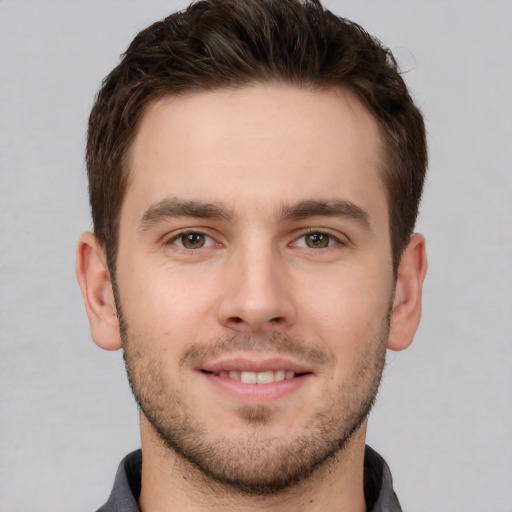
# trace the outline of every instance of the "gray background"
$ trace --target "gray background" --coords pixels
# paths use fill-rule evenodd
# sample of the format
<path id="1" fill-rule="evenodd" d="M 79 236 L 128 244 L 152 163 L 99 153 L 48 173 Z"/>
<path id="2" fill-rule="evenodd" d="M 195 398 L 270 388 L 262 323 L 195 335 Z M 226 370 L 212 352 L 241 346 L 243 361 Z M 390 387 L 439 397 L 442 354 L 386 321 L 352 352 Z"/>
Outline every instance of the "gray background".
<path id="1" fill-rule="evenodd" d="M 477 512 L 512 511 L 512 120 L 512 1 L 381 1 L 326 2 L 332 9 L 359 22 L 394 50 L 416 99 L 426 115 L 431 151 L 430 173 L 418 228 L 427 236 L 430 265 L 425 288 L 424 317 L 414 345 L 403 353 L 391 353 L 379 400 L 371 419 L 369 442 L 383 454 L 391 466 L 399 496 L 406 511 Z M 0 511 L 92 511 L 107 499 L 119 459 L 139 443 L 136 410 L 125 379 L 120 352 L 103 352 L 90 341 L 86 317 L 74 276 L 74 252 L 79 233 L 90 228 L 83 157 L 86 122 L 96 88 L 138 30 L 186 2 L 160 1 L 0 1 Z"/>

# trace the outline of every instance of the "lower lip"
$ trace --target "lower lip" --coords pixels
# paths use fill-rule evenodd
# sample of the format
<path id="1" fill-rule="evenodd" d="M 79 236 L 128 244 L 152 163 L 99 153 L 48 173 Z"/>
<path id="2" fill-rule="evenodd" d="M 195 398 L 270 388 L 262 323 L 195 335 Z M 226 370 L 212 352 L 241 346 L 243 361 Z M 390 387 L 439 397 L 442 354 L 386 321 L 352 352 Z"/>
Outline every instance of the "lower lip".
<path id="1" fill-rule="evenodd" d="M 284 397 L 294 392 L 304 385 L 311 378 L 312 374 L 305 374 L 296 376 L 290 379 L 286 379 L 282 381 L 265 384 L 249 384 L 226 377 L 222 377 L 209 373 L 200 373 L 211 385 L 230 396 L 240 401 L 251 402 L 264 402 L 276 400 Z"/>

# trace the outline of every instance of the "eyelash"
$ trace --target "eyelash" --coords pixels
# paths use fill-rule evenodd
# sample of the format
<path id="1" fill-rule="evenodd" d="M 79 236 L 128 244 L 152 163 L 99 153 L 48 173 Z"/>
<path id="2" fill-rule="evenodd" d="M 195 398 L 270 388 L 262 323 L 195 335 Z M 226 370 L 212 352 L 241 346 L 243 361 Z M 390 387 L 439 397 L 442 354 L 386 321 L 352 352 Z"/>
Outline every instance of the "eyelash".
<path id="1" fill-rule="evenodd" d="M 206 247 L 210 247 L 218 244 L 212 237 L 201 231 L 197 230 L 190 230 L 188 231 L 184 231 L 177 234 L 165 241 L 164 245 L 174 245 L 183 250 L 190 251 L 195 251 Z M 203 246 L 196 248 L 192 248 L 186 247 L 182 244 L 175 243 L 190 235 L 196 235 L 204 237 L 207 240 Z"/>
<path id="2" fill-rule="evenodd" d="M 328 249 L 334 246 L 339 245 L 347 245 L 347 243 L 343 241 L 338 237 L 328 232 L 323 231 L 318 229 L 310 228 L 304 232 L 298 237 L 289 245 L 293 246 L 308 249 L 313 249 L 313 247 L 308 247 L 306 242 L 302 245 L 298 245 L 297 242 L 302 239 L 306 239 L 306 237 L 313 235 L 319 235 L 323 237 L 327 237 L 329 241 L 327 247 L 320 247 L 315 249 Z"/>
<path id="3" fill-rule="evenodd" d="M 337 245 L 347 245 L 347 242 L 344 241 L 330 233 L 321 230 L 310 228 L 292 241 L 289 245 L 291 247 L 297 247 L 305 249 L 312 249 L 316 250 L 323 249 L 328 249 Z M 182 250 L 189 251 L 195 251 L 217 245 L 219 245 L 211 236 L 201 231 L 189 230 L 176 234 L 164 242 L 164 246 L 173 245 Z M 299 244 L 298 241 L 312 235 L 317 235 L 328 238 L 328 246 L 315 248 L 308 246 L 306 240 L 303 244 Z M 205 243 L 199 247 L 194 248 L 184 246 L 183 243 L 175 243 L 191 235 L 197 235 L 205 238 Z"/>

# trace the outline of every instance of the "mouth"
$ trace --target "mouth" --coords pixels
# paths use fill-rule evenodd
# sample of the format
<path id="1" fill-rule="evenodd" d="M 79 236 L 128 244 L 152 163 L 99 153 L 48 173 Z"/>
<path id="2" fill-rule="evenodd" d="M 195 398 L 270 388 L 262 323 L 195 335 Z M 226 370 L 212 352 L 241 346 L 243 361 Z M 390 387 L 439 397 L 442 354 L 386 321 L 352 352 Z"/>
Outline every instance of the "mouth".
<path id="1" fill-rule="evenodd" d="M 301 373 L 296 373 L 290 370 L 281 369 L 279 370 L 250 371 L 238 370 L 222 370 L 218 372 L 213 372 L 205 370 L 202 370 L 203 373 L 210 374 L 217 377 L 230 379 L 236 381 L 246 384 L 254 384 L 265 385 L 292 379 L 298 376 L 304 375 L 309 372 Z"/>
<path id="2" fill-rule="evenodd" d="M 266 359 L 262 360 L 246 358 L 242 357 L 213 362 L 197 369 L 216 390 L 241 402 L 263 402 L 276 400 L 297 391 L 313 376 L 312 370 L 305 366 L 289 360 L 281 358 Z"/>

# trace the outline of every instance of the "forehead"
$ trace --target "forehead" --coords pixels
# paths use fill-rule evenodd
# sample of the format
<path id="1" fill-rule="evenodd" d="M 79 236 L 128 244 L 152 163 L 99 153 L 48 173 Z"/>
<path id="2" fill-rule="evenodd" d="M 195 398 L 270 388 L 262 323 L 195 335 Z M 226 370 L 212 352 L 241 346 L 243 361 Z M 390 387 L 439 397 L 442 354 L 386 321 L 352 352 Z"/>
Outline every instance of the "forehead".
<path id="1" fill-rule="evenodd" d="M 317 197 L 338 199 L 340 195 L 350 194 L 364 201 L 373 201 L 376 193 L 385 198 L 385 193 L 380 170 L 382 158 L 380 130 L 374 118 L 353 94 L 345 90 L 323 91 L 304 89 L 291 86 L 265 85 L 239 89 L 194 93 L 177 97 L 167 97 L 148 106 L 129 154 L 130 178 L 125 203 L 141 208 L 170 196 L 193 200 L 205 200 L 215 202 L 230 202 L 231 207 L 295 202 Z"/>

